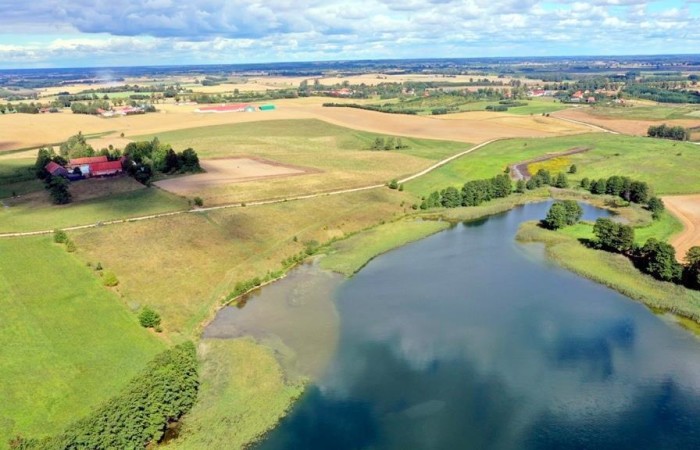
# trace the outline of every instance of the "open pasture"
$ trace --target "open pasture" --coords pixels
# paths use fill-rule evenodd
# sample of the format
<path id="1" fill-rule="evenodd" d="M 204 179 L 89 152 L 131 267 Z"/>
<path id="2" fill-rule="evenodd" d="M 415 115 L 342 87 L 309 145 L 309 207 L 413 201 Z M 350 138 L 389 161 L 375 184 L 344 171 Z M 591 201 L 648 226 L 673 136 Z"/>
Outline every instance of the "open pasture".
<path id="1" fill-rule="evenodd" d="M 286 177 L 296 175 L 301 175 L 311 170 L 283 165 L 257 158 L 220 158 L 199 161 L 206 173 L 195 174 L 159 181 L 155 183 L 158 187 L 179 195 L 187 195 L 218 186 L 249 181 L 280 177 Z"/>
<path id="2" fill-rule="evenodd" d="M 159 340 L 138 325 L 136 315 L 129 311 L 118 297 L 102 285 L 97 273 L 46 237 L 0 240 L 0 304 L 3 310 L 0 331 L 0 380 L 0 436 L 1 448 L 11 438 L 19 434 L 39 437 L 59 431 L 69 423 L 87 414 L 92 407 L 113 395 L 164 346 Z"/>
<path id="3" fill-rule="evenodd" d="M 224 296 L 233 290 L 236 283 L 280 269 L 282 260 L 303 251 L 308 242 L 322 243 L 375 225 L 382 220 L 390 220 L 408 212 L 411 195 L 386 188 L 377 190 L 251 207 L 243 207 L 184 214 L 145 221 L 87 229 L 71 232 L 71 237 L 77 243 L 77 255 L 85 261 L 100 261 L 117 275 L 120 281 L 119 287 L 127 302 L 152 305 L 161 315 L 166 332 L 172 336 L 183 334 L 189 336 L 197 332 L 200 322 L 211 315 Z"/>
<path id="4" fill-rule="evenodd" d="M 496 142 L 443 166 L 427 175 L 406 184 L 406 189 L 418 195 L 425 195 L 450 185 L 461 186 L 466 180 L 489 178 L 504 171 L 508 165 L 550 154 L 557 154 L 573 148 L 590 147 L 590 151 L 566 155 L 566 165 L 576 164 L 578 169 L 576 175 L 569 175 L 570 182 L 576 183 L 585 177 L 593 179 L 615 175 L 622 175 L 648 182 L 656 194 L 680 194 L 700 192 L 700 172 L 686 169 L 690 167 L 700 167 L 700 147 L 693 144 L 657 139 L 629 136 L 595 133 L 544 139 L 515 139 Z M 564 165 L 560 159 L 555 158 L 538 164 L 537 168 L 561 170 Z"/>
<path id="5" fill-rule="evenodd" d="M 239 183 L 243 177 L 239 175 L 228 184 L 223 181 L 232 175 L 221 175 L 215 165 L 209 166 L 218 172 L 209 177 L 189 176 L 190 180 L 220 180 L 216 182 L 193 183 L 186 191 L 204 198 L 206 205 L 284 197 L 385 183 L 392 179 L 415 173 L 441 159 L 465 149 L 467 145 L 455 142 L 402 138 L 402 142 L 407 148 L 388 151 L 372 151 L 371 147 L 377 137 L 388 138 L 396 135 L 374 134 L 343 128 L 318 120 L 286 120 L 282 121 L 263 121 L 245 124 L 225 125 L 187 129 L 153 135 L 138 136 L 133 139 L 151 139 L 155 136 L 179 150 L 189 147 L 196 148 L 203 162 L 211 158 L 256 158 L 274 162 L 277 166 L 271 174 L 280 174 L 281 166 L 289 166 L 306 171 L 306 175 L 287 178 L 259 178 L 262 172 L 244 174 L 249 180 L 245 183 Z M 160 185 L 164 187 L 177 185 L 179 178 Z M 250 175 L 258 175 L 257 179 L 250 179 Z M 288 175 L 293 173 L 286 169 Z"/>

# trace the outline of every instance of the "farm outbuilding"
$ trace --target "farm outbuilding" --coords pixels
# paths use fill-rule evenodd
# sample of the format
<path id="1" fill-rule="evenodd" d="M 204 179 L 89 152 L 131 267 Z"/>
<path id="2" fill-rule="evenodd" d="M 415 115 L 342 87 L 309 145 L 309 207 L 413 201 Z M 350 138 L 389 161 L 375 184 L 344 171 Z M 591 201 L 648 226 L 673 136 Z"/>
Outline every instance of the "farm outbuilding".
<path id="1" fill-rule="evenodd" d="M 256 111 L 255 107 L 249 104 L 244 104 L 236 104 L 213 106 L 209 106 L 201 107 L 195 110 L 195 112 L 200 113 L 216 113 L 239 112 L 254 112 Z"/>
<path id="2" fill-rule="evenodd" d="M 53 176 L 62 176 L 67 177 L 69 173 L 67 169 L 53 161 L 51 161 L 45 166 L 45 170 Z"/>
<path id="3" fill-rule="evenodd" d="M 262 111 L 272 111 L 276 110 L 276 106 L 273 104 L 267 104 L 259 106 L 259 110 Z"/>

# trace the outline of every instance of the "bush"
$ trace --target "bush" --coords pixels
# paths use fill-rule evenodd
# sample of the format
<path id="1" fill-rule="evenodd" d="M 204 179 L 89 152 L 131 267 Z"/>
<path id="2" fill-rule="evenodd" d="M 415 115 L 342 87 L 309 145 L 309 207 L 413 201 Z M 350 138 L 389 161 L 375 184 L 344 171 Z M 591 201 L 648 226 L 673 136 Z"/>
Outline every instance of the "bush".
<path id="1" fill-rule="evenodd" d="M 573 163 L 570 167 L 568 172 L 571 174 L 576 174 L 577 172 L 577 166 L 574 164 Z"/>
<path id="2" fill-rule="evenodd" d="M 160 325 L 161 321 L 160 315 L 149 307 L 144 307 L 139 315 L 139 321 L 141 325 L 145 328 L 152 328 Z"/>
<path id="3" fill-rule="evenodd" d="M 65 243 L 68 241 L 68 237 L 65 231 L 59 229 L 55 229 L 53 233 L 53 239 L 55 243 Z"/>
<path id="4" fill-rule="evenodd" d="M 198 207 L 202 207 L 203 205 L 203 200 L 201 197 L 197 196 L 198 197 L 194 197 L 193 202 L 194 200 L 194 204 Z"/>
<path id="5" fill-rule="evenodd" d="M 665 210 L 665 206 L 663 202 L 660 198 L 656 197 L 651 197 L 647 203 L 647 207 L 652 213 L 652 218 L 656 219 L 660 218 L 661 213 Z"/>
<path id="6" fill-rule="evenodd" d="M 630 226 L 613 222 L 611 219 L 604 218 L 597 219 L 593 228 L 594 235 L 597 237 L 597 243 L 600 248 L 611 251 L 621 253 L 629 253 L 634 247 L 634 229 Z"/>
<path id="7" fill-rule="evenodd" d="M 398 189 L 399 185 L 397 180 L 395 179 L 393 179 L 389 182 L 388 187 L 391 189 Z"/>
<path id="8" fill-rule="evenodd" d="M 70 253 L 75 252 L 77 249 L 77 247 L 75 243 L 71 240 L 67 240 L 66 243 L 66 251 Z"/>
<path id="9" fill-rule="evenodd" d="M 116 276 L 113 272 L 109 271 L 105 271 L 103 274 L 102 280 L 102 284 L 107 287 L 113 287 L 118 286 L 119 282 Z"/>

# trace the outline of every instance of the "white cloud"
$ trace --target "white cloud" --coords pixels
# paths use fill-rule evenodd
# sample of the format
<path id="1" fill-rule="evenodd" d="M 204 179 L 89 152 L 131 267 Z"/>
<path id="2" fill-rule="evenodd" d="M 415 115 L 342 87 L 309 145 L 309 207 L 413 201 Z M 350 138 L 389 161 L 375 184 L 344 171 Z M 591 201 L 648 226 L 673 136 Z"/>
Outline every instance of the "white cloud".
<path id="1" fill-rule="evenodd" d="M 686 52 L 696 47 L 700 22 L 690 8 L 680 5 L 654 13 L 649 12 L 649 3 L 627 0 L 562 1 L 555 3 L 538 0 L 367 0 L 357 4 L 336 0 L 193 0 L 186 2 L 167 0 L 47 0 L 17 4 L 14 0 L 0 0 L 0 43 L 4 32 L 27 37 L 13 42 L 13 49 L 0 49 L 0 62 L 11 53 L 16 62 L 24 52 L 29 60 L 55 61 L 55 57 L 90 57 L 85 53 L 91 48 L 99 55 L 121 55 L 125 45 L 133 46 L 132 56 L 147 61 L 195 57 L 198 61 L 221 62 L 263 61 L 274 59 L 280 54 L 286 59 L 328 59 L 389 56 L 395 57 L 458 56 L 588 53 L 600 52 L 593 42 L 606 42 L 606 49 L 613 53 L 666 52 Z M 57 33 L 72 34 L 78 40 L 58 41 L 43 47 L 33 44 L 32 37 Z M 656 33 L 639 36 L 641 21 L 655 25 Z M 641 38 L 650 40 L 639 46 Z"/>

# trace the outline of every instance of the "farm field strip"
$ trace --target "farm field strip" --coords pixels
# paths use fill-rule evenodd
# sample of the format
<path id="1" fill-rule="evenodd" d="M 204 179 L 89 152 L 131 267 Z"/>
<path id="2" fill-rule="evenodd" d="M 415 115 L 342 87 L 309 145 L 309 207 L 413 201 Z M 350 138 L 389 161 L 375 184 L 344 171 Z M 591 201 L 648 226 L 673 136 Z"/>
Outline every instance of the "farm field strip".
<path id="1" fill-rule="evenodd" d="M 358 192 L 387 187 L 383 184 L 373 184 L 373 185 L 315 193 L 291 197 L 245 202 L 240 202 L 210 207 L 182 210 L 136 217 L 125 219 L 118 219 L 83 225 L 74 226 L 63 228 L 66 231 L 74 231 L 81 230 L 103 226 L 120 224 L 132 222 L 137 222 L 173 216 L 188 213 L 202 213 L 224 209 L 240 207 L 259 206 L 313 198 Z M 492 140 L 478 145 L 457 154 L 444 159 L 421 171 L 408 177 L 398 180 L 399 183 L 404 183 L 415 179 L 425 175 L 440 167 L 496 141 Z M 0 238 L 35 236 L 49 234 L 53 233 L 53 229 L 26 232 L 0 233 Z"/>

